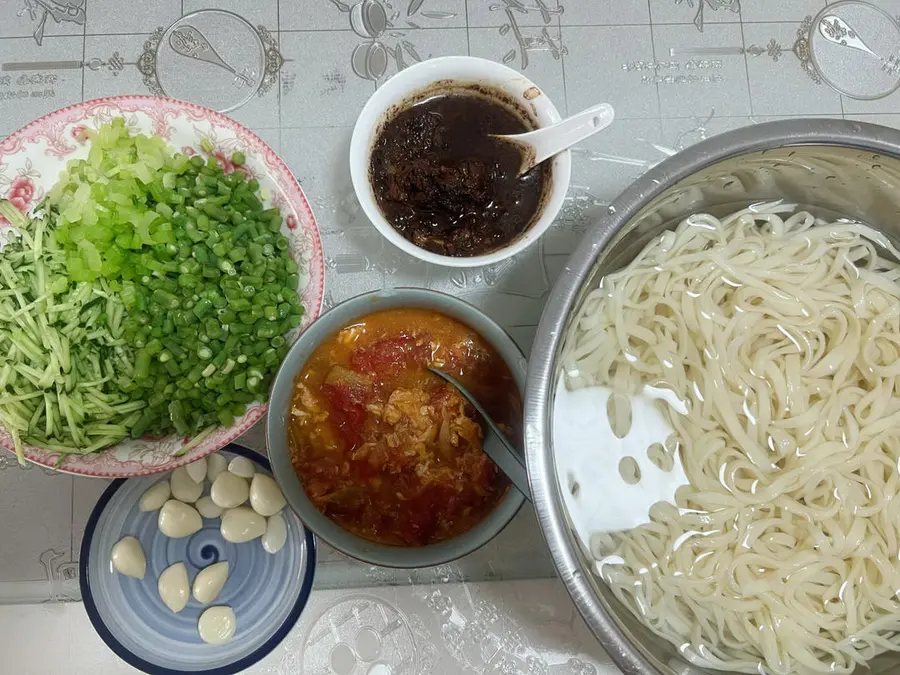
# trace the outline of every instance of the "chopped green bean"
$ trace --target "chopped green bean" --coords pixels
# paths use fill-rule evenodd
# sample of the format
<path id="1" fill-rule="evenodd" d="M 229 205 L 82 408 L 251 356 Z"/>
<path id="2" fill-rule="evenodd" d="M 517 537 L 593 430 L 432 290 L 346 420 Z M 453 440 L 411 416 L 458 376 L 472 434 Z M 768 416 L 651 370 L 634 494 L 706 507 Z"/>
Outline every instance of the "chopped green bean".
<path id="1" fill-rule="evenodd" d="M 301 322 L 303 309 L 296 294 L 298 267 L 288 254 L 289 241 L 281 235 L 282 217 L 279 208 L 264 208 L 259 182 L 239 170 L 226 174 L 210 141 L 200 143 L 205 156 L 176 154 L 161 138 L 130 134 L 121 118 L 88 133 L 91 144 L 88 159 L 71 161 L 58 184 L 50 190 L 44 206 L 49 218 L 28 231 L 34 253 L 28 264 L 53 261 L 55 275 L 34 271 L 35 292 L 19 300 L 2 294 L 29 273 L 4 252 L 0 257 L 0 350 L 19 355 L 16 362 L 0 359 L 0 420 L 18 441 L 82 450 L 144 434 L 198 434 L 231 422 L 253 400 L 264 400 L 275 369 L 287 346 L 283 333 Z M 240 152 L 232 154 L 231 163 L 242 167 L 247 158 Z M 13 281 L 8 281 L 4 263 L 12 267 Z M 35 390 L 21 389 L 27 381 Z"/>

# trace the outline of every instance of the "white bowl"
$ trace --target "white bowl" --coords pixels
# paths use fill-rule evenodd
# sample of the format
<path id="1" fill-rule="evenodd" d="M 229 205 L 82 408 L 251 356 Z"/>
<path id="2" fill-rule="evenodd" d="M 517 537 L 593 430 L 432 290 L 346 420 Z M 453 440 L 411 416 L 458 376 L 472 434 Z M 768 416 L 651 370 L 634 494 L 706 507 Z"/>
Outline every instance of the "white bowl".
<path id="1" fill-rule="evenodd" d="M 551 225 L 561 208 L 569 185 L 571 170 L 571 158 L 568 150 L 552 158 L 551 185 L 538 219 L 523 233 L 503 247 L 484 255 L 464 257 L 453 257 L 433 253 L 417 246 L 394 229 L 384 216 L 376 201 L 369 178 L 370 154 L 380 127 L 397 106 L 429 86 L 444 80 L 462 84 L 480 84 L 502 90 L 528 112 L 537 128 L 548 126 L 560 121 L 561 117 L 555 106 L 540 88 L 518 72 L 498 63 L 480 58 L 455 56 L 438 58 L 419 63 L 400 72 L 379 87 L 363 108 L 355 126 L 350 147 L 350 166 L 352 182 L 359 202 L 371 222 L 389 241 L 402 250 L 424 261 L 450 267 L 474 267 L 493 264 L 519 253 L 536 241 Z"/>

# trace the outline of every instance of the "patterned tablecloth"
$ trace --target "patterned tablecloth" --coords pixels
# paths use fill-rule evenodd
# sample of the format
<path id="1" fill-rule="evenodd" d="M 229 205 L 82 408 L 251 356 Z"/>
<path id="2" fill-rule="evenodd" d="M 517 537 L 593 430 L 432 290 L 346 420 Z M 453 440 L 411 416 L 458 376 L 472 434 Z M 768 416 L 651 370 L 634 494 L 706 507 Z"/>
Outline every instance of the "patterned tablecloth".
<path id="1" fill-rule="evenodd" d="M 401 0 L 1 0 L 0 5 L 0 138 L 50 110 L 86 99 L 125 93 L 164 93 L 205 103 L 238 80 L 219 68 L 210 79 L 195 76 L 205 64 L 172 61 L 165 52 L 164 31 L 185 14 L 213 7 L 231 11 L 247 20 L 212 28 L 222 59 L 265 69 L 259 87 L 216 104 L 259 134 L 286 160 L 307 193 L 320 226 L 326 257 L 327 307 L 365 290 L 410 284 L 450 292 L 480 306 L 506 327 L 526 352 L 552 283 L 584 231 L 622 188 L 651 166 L 691 143 L 728 129 L 791 116 L 842 117 L 900 126 L 900 61 L 890 50 L 900 47 L 900 0 L 827 3 L 823 0 Z M 605 99 L 617 109 L 614 126 L 573 151 L 573 181 L 562 215 L 541 242 L 513 260 L 481 269 L 449 270 L 415 261 L 389 246 L 363 217 L 350 186 L 347 156 L 352 125 L 364 101 L 387 77 L 417 60 L 456 53 L 487 57 L 521 70 L 542 87 L 563 113 L 573 113 Z M 555 577 L 532 511 L 526 508 L 491 545 L 455 564 L 408 574 L 362 565 L 322 546 L 316 593 L 291 637 L 254 672 L 327 674 L 476 673 L 587 675 L 614 670 L 581 623 Z M 17 465 L 12 456 L 0 457 L 0 604 L 77 600 L 77 556 L 84 523 L 105 483 Z M 127 671 L 93 635 L 80 604 L 5 607 L 0 613 L 0 640 L 20 673 Z M 350 647 L 363 626 L 374 628 L 380 656 L 365 660 Z M 6 174 L 0 164 L 0 194 L 23 189 L 22 177 Z M 40 649 L 50 641 L 68 646 L 69 661 Z M 249 447 L 264 448 L 258 427 L 242 439 Z M 346 639 L 350 656 L 334 647 Z"/>

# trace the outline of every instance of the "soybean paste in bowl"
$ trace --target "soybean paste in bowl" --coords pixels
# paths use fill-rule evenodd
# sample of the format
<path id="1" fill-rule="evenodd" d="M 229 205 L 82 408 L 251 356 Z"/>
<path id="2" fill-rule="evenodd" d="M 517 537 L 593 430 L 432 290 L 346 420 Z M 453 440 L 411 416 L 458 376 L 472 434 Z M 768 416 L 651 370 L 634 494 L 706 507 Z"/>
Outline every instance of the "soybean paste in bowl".
<path id="1" fill-rule="evenodd" d="M 551 169 L 547 162 L 521 176 L 517 175 L 522 160 L 521 151 L 511 143 L 493 138 L 491 134 L 517 134 L 533 130 L 534 126 L 525 114 L 481 89 L 458 88 L 434 92 L 393 115 L 380 129 L 371 154 L 370 179 L 376 201 L 388 221 L 404 237 L 425 250 L 445 256 L 468 257 L 486 254 L 507 245 L 527 229 L 539 216 L 550 180 Z"/>

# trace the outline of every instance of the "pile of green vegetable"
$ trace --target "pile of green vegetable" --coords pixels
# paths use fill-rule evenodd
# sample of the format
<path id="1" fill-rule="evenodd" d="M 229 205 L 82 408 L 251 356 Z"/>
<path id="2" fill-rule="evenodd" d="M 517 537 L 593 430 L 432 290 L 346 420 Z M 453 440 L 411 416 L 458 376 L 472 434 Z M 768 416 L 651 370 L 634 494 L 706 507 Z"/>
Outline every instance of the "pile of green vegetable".
<path id="1" fill-rule="evenodd" d="M 285 334 L 298 325 L 304 312 L 297 293 L 298 267 L 289 254 L 279 209 L 264 209 L 258 183 L 239 170 L 227 174 L 216 159 L 174 154 L 161 138 L 129 134 L 120 118 L 90 134 L 91 147 L 87 159 L 73 161 L 39 208 L 41 218 L 27 219 L 5 201 L 0 210 L 22 234 L 0 252 L 0 419 L 20 450 L 22 442 L 64 453 L 90 453 L 126 438 L 174 432 L 199 438 L 218 426 L 231 425 L 251 401 L 264 400 L 275 368 L 287 352 Z M 241 166 L 245 157 L 235 152 L 231 163 Z"/>

